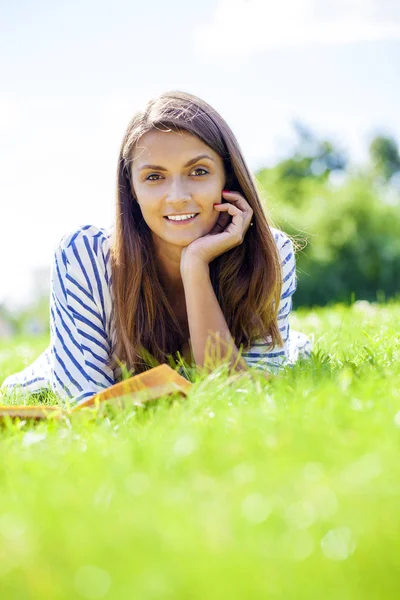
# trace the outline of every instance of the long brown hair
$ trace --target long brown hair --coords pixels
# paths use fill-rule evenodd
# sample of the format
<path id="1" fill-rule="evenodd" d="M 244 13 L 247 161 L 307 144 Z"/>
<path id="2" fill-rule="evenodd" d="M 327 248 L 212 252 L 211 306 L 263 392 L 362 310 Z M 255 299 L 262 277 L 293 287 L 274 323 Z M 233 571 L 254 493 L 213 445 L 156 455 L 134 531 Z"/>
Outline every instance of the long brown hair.
<path id="1" fill-rule="evenodd" d="M 150 100 L 144 109 L 134 115 L 128 126 L 121 145 L 117 172 L 116 215 L 110 250 L 114 302 L 113 311 L 114 335 L 113 352 L 108 364 L 114 369 L 117 364 L 115 357 L 128 368 L 140 373 L 151 366 L 146 358 L 149 354 L 160 363 L 167 362 L 168 358 L 182 348 L 184 342 L 183 333 L 171 307 L 160 279 L 150 230 L 142 216 L 140 208 L 134 197 L 131 179 L 131 164 L 134 147 L 141 136 L 155 128 L 183 130 L 195 135 L 222 157 L 226 176 L 226 188 L 240 192 L 247 200 L 253 211 L 253 226 L 249 228 L 242 243 L 221 255 L 210 263 L 210 275 L 212 284 L 229 329 L 237 347 L 249 348 L 254 340 L 262 338 L 268 345 L 283 344 L 277 323 L 277 316 L 282 284 L 279 254 L 253 180 L 234 134 L 221 116 L 207 103 L 194 95 L 179 91 L 170 91 Z"/>

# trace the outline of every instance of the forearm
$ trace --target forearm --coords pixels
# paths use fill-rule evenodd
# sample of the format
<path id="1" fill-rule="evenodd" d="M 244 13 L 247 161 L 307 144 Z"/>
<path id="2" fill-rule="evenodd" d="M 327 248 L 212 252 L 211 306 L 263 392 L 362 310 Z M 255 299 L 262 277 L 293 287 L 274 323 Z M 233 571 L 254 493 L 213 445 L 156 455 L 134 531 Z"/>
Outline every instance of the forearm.
<path id="1" fill-rule="evenodd" d="M 230 365 L 239 371 L 248 370 L 247 363 L 239 356 L 239 352 L 235 344 L 216 296 L 211 283 L 208 265 L 200 263 L 189 268 L 182 274 L 182 278 L 184 286 L 190 337 L 193 355 L 197 365 L 213 368 L 223 361 L 227 359 Z"/>

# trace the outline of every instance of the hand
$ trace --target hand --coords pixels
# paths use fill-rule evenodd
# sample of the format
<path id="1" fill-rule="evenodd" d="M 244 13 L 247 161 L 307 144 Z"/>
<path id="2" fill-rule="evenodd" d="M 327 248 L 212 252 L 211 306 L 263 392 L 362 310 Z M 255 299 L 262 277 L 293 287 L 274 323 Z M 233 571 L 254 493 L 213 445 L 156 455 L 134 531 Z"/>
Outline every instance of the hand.
<path id="1" fill-rule="evenodd" d="M 223 190 L 221 195 L 229 201 L 226 203 L 214 204 L 214 208 L 220 213 L 218 220 L 212 230 L 206 235 L 195 240 L 183 249 L 181 257 L 181 273 L 184 265 L 190 257 L 195 257 L 196 261 L 200 261 L 207 265 L 218 256 L 230 249 L 241 244 L 250 225 L 253 214 L 253 211 L 245 198 L 238 192 L 234 192 Z M 228 224 L 230 216 L 232 216 L 232 222 Z"/>

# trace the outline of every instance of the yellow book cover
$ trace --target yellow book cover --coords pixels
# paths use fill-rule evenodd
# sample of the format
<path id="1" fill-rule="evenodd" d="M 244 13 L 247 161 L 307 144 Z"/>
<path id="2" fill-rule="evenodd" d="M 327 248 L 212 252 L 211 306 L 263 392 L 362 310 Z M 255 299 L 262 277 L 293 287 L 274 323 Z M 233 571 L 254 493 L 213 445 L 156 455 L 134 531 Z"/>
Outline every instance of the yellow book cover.
<path id="1" fill-rule="evenodd" d="M 98 407 L 103 403 L 112 404 L 122 408 L 130 405 L 141 404 L 154 399 L 177 392 L 186 396 L 192 386 L 190 382 L 165 363 L 119 382 L 94 395 L 70 410 L 66 410 L 57 406 L 37 405 L 26 405 L 14 406 L 0 405 L 0 419 L 6 415 L 11 417 L 39 419 L 53 418 L 58 419 L 88 407 L 94 408 Z"/>

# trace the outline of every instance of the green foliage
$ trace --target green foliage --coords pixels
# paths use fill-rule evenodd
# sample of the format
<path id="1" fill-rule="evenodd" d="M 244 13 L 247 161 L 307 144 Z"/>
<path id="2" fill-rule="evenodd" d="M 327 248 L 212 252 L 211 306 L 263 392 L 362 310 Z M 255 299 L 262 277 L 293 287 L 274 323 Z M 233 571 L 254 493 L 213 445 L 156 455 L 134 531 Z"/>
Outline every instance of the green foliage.
<path id="1" fill-rule="evenodd" d="M 166 399 L 99 418 L 82 412 L 62 422 L 5 422 L 0 432 L 2 453 L 0 468 L 0 588 L 4 599 L 59 600 L 75 598 L 193 600 L 231 598 L 359 600 L 398 598 L 400 470 L 398 451 L 400 439 L 400 396 L 397 383 L 400 375 L 400 305 L 380 306 L 358 301 L 351 306 L 295 312 L 291 325 L 314 338 L 313 357 L 269 381 L 256 375 L 235 381 L 220 369 L 196 381 L 188 399 Z M 35 357 L 28 356 L 29 339 L 1 346 L 0 375 L 6 376 Z M 37 355 L 45 346 L 44 338 L 36 348 Z"/>
<path id="2" fill-rule="evenodd" d="M 312 179 L 300 179 L 290 187 L 276 175 L 276 170 L 262 170 L 258 175 L 258 182 L 275 225 L 283 229 L 297 241 L 297 256 L 298 288 L 294 297 L 295 306 L 323 305 L 334 302 L 349 302 L 352 296 L 358 299 L 376 300 L 379 293 L 387 298 L 396 296 L 400 291 L 400 195 L 397 203 L 391 204 L 385 202 L 371 182 L 370 178 L 362 175 L 349 176 L 340 187 Z"/>
<path id="3" fill-rule="evenodd" d="M 397 141 L 392 137 L 383 136 L 379 135 L 373 139 L 369 147 L 369 152 L 374 173 L 384 181 L 388 181 L 394 174 L 400 171 L 400 156 Z"/>
<path id="4" fill-rule="evenodd" d="M 296 306 L 322 305 L 335 302 L 348 302 L 353 298 L 372 300 L 393 297 L 400 293 L 400 194 L 395 185 L 395 178 L 400 172 L 400 158 L 396 141 L 393 137 L 377 136 L 371 142 L 369 148 L 370 164 L 363 169 L 347 169 L 348 157 L 342 149 L 336 149 L 333 143 L 327 140 L 319 140 L 314 133 L 301 123 L 295 122 L 294 126 L 298 135 L 298 142 L 292 154 L 272 168 L 261 169 L 256 175 L 260 191 L 266 202 L 266 209 L 272 218 L 273 224 L 283 229 L 297 241 L 298 289 L 293 300 Z"/>

